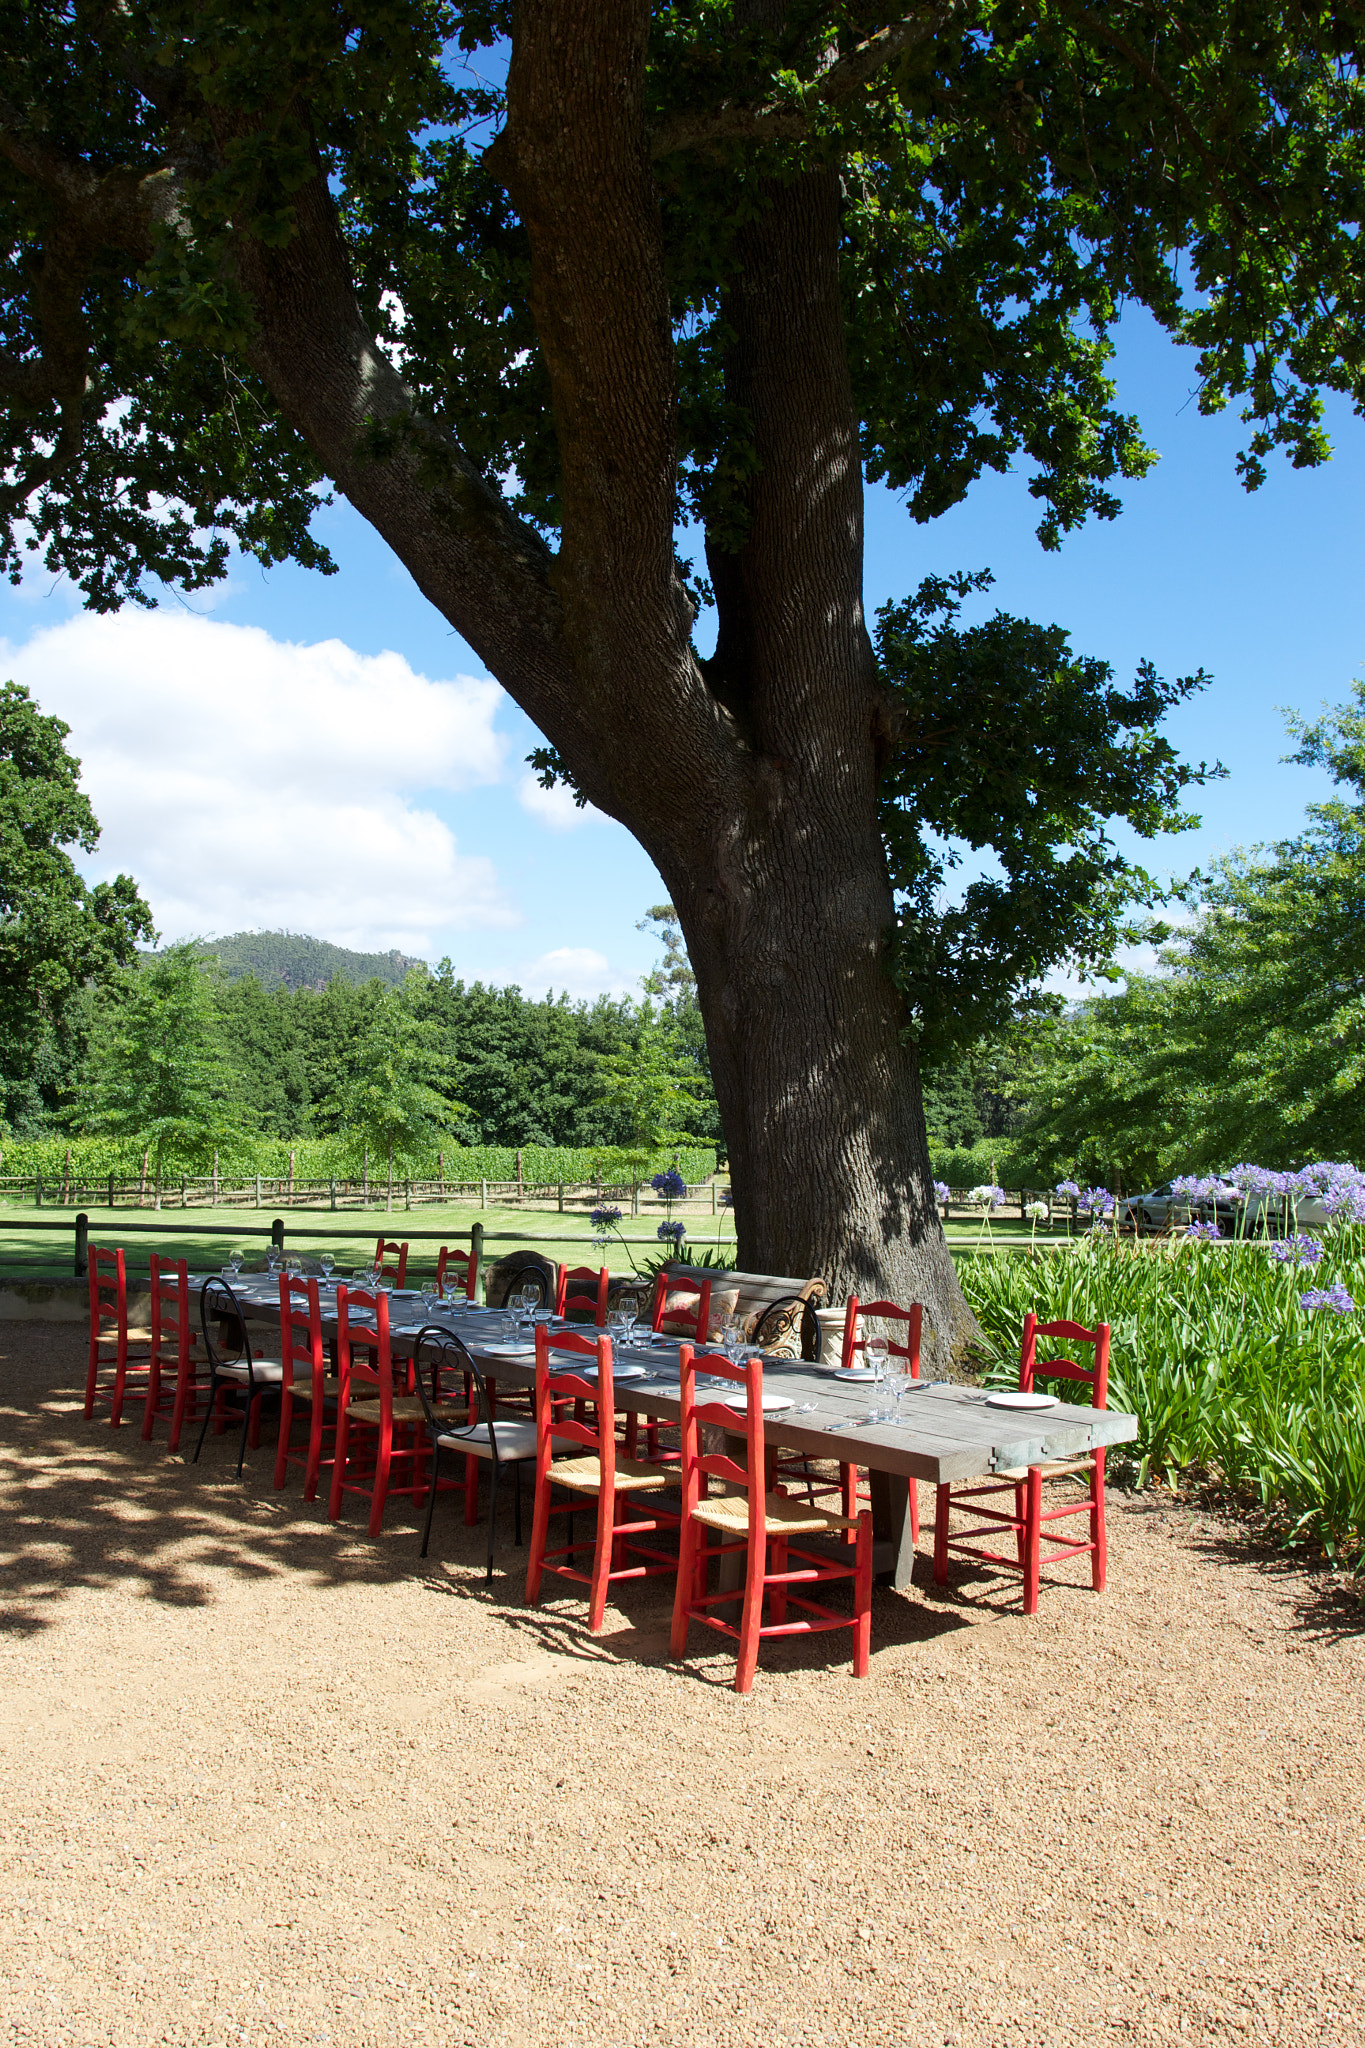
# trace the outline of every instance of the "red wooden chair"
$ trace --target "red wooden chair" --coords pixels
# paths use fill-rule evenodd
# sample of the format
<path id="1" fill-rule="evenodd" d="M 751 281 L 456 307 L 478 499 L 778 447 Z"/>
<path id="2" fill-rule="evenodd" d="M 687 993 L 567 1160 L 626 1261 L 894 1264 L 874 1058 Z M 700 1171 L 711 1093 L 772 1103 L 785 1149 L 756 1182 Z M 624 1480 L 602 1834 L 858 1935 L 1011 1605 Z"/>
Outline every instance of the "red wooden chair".
<path id="1" fill-rule="evenodd" d="M 479 1264 L 476 1252 L 466 1253 L 454 1248 L 442 1246 L 439 1252 L 436 1279 L 437 1292 L 445 1299 L 446 1293 L 446 1276 L 449 1268 L 455 1268 L 450 1277 L 458 1284 L 462 1279 L 464 1298 L 469 1301 L 475 1301 Z"/>
<path id="2" fill-rule="evenodd" d="M 841 1369 L 851 1369 L 859 1363 L 858 1354 L 862 1352 L 865 1360 L 866 1333 L 859 1335 L 860 1322 L 870 1319 L 906 1324 L 904 1343 L 889 1334 L 886 1338 L 888 1353 L 907 1360 L 910 1378 L 917 1381 L 921 1376 L 921 1345 L 923 1305 L 915 1302 L 906 1308 L 889 1301 L 862 1303 L 855 1294 L 847 1305 L 841 1352 Z M 859 1494 L 856 1466 L 840 1465 L 841 1490 L 845 1514 L 852 1516 L 856 1511 Z M 917 1482 L 909 1480 L 909 1513 L 912 1541 L 918 1541 L 920 1525 Z"/>
<path id="3" fill-rule="evenodd" d="M 587 1319 L 600 1329 L 606 1327 L 609 1276 L 607 1267 L 603 1266 L 596 1272 L 586 1266 L 570 1268 L 561 1266 L 555 1309 L 557 1318 Z"/>
<path id="4" fill-rule="evenodd" d="M 943 1484 L 937 1490 L 934 1557 L 934 1580 L 945 1584 L 949 1551 L 993 1562 L 1022 1573 L 1024 1613 L 1036 1613 L 1041 1566 L 1069 1557 L 1091 1555 L 1094 1591 L 1104 1588 L 1107 1558 L 1104 1506 L 1105 1450 L 1101 1446 L 1083 1458 L 1003 1470 L 989 1483 L 958 1488 Z M 1019 1374 L 1019 1391 L 1032 1392 L 1037 1378 L 1075 1382 L 1089 1387 L 1093 1407 L 1107 1407 L 1110 1326 L 1102 1323 L 1092 1330 L 1066 1320 L 1044 1324 L 1030 1311 L 1025 1319 Z M 1069 1358 L 1040 1358 L 1036 1350 L 1039 1337 L 1093 1347 L 1088 1368 Z M 1042 1506 L 1044 1484 L 1082 1480 L 1084 1493 L 1047 1509 Z M 1088 1537 L 1081 1539 L 1050 1533 L 1049 1525 L 1081 1513 L 1089 1517 Z M 965 1502 L 979 1519 L 971 1527 L 954 1532 L 950 1528 L 950 1511 Z M 1001 1530 L 1014 1534 L 1016 1555 L 978 1546 L 981 1538 L 999 1540 Z M 976 1503 L 1003 1495 L 1013 1497 L 1010 1508 L 982 1507 Z M 1055 1546 L 1045 1558 L 1040 1551 L 1043 1539 Z"/>
<path id="5" fill-rule="evenodd" d="M 660 1492 L 677 1479 L 662 1468 L 626 1457 L 616 1439 L 610 1338 L 565 1333 L 552 1340 L 545 1325 L 536 1326 L 536 1408 L 537 1456 L 534 1515 L 525 1598 L 531 1605 L 538 1599 L 544 1572 L 551 1572 L 589 1587 L 589 1630 L 601 1632 L 609 1583 L 674 1572 L 677 1559 L 638 1538 L 678 1527 L 678 1513 L 654 1504 L 646 1514 L 625 1507 L 630 1496 Z M 547 1549 L 551 1514 L 582 1512 L 585 1497 L 597 1501 L 591 1570 L 576 1568 L 574 1554 L 586 1548 L 588 1539 L 574 1540 L 571 1521 L 568 1544 Z M 579 1453 L 555 1458 L 555 1449 L 577 1445 Z M 592 1378 L 571 1359 L 592 1360 Z M 558 1487 L 569 1496 L 558 1503 L 551 1496 Z M 575 1415 L 565 1412 L 572 1401 Z"/>
<path id="6" fill-rule="evenodd" d="M 344 1492 L 358 1493 L 370 1502 L 368 1533 L 372 1538 L 380 1534 L 386 1502 L 391 1495 L 417 1496 L 426 1492 L 427 1439 L 425 1410 L 419 1397 L 395 1392 L 391 1353 L 387 1294 L 348 1290 L 344 1285 L 337 1288 L 337 1351 L 338 1379 L 336 1436 L 328 1510 L 330 1520 L 339 1518 Z M 400 1485 L 392 1481 L 395 1462 L 407 1475 Z"/>
<path id="7" fill-rule="evenodd" d="M 756 1357 L 737 1367 L 719 1353 L 696 1354 L 684 1343 L 681 1352 L 683 1522 L 671 1639 L 672 1656 L 684 1655 L 690 1622 L 698 1621 L 733 1638 L 738 1644 L 735 1690 L 742 1693 L 751 1690 L 761 1639 L 852 1628 L 854 1676 L 866 1676 L 869 1661 L 872 1564 L 872 1516 L 864 1509 L 854 1522 L 766 1487 L 762 1360 Z M 710 1559 L 743 1552 L 746 1562 L 739 1627 L 712 1611 L 742 1597 L 735 1589 L 707 1593 L 705 1580 Z M 740 1408 L 744 1414 L 745 1464 L 722 1452 L 702 1453 L 699 1430 L 706 1424 L 736 1434 Z M 852 1529 L 857 1544 L 853 1561 L 797 1547 L 791 1539 L 802 1536 L 846 1537 Z M 838 1614 L 807 1594 L 839 1579 L 853 1581 L 853 1615 Z M 695 1392 L 696 1367 L 743 1390 L 740 1399 Z M 733 1490 L 720 1496 L 706 1494 L 711 1479 L 727 1482 Z M 789 1619 L 789 1606 L 802 1610 L 799 1619 Z M 762 1622 L 765 1595 L 771 1619 Z M 723 1539 L 712 1548 L 710 1532 Z"/>
<path id="8" fill-rule="evenodd" d="M 173 1261 L 152 1253 L 149 1260 L 151 1293 L 151 1342 L 142 1436 L 145 1441 L 152 1438 L 156 1414 L 170 1409 L 169 1449 L 177 1451 L 186 1414 L 197 1415 L 197 1401 L 207 1388 L 196 1383 L 196 1368 L 204 1364 L 198 1333 L 190 1328 L 190 1303 L 187 1260 Z"/>
<path id="9" fill-rule="evenodd" d="M 712 1283 L 708 1277 L 696 1287 L 660 1271 L 656 1279 L 650 1314 L 651 1328 L 656 1333 L 668 1327 L 669 1333 L 689 1337 L 695 1342 L 704 1344 L 708 1339 Z"/>
<path id="10" fill-rule="evenodd" d="M 128 1373 L 132 1367 L 134 1391 L 145 1393 L 149 1382 L 152 1332 L 150 1326 L 128 1326 L 125 1256 L 122 1248 L 107 1250 L 90 1246 L 88 1255 L 90 1334 L 84 1416 L 91 1419 L 97 1398 L 110 1400 L 110 1425 L 118 1428 L 128 1390 Z M 107 1383 L 101 1382 L 101 1373 L 112 1367 L 112 1377 Z"/>
<path id="11" fill-rule="evenodd" d="M 379 1269 L 380 1277 L 390 1279 L 396 1288 L 401 1289 L 405 1286 L 409 1246 L 407 1242 L 386 1241 L 381 1234 L 377 1241 L 374 1263 L 375 1268 Z M 394 1263 L 385 1263 L 389 1254 L 393 1255 Z"/>
<path id="12" fill-rule="evenodd" d="M 289 1464 L 301 1464 L 304 1469 L 304 1500 L 312 1501 L 316 1496 L 322 1460 L 324 1431 L 330 1426 L 334 1438 L 340 1378 L 328 1376 L 317 1278 L 295 1279 L 283 1273 L 279 1276 L 282 1374 L 281 1404 L 274 1484 L 276 1490 L 284 1488 Z M 308 1418 L 307 1444 L 296 1448 L 290 1443 L 296 1409 Z"/>

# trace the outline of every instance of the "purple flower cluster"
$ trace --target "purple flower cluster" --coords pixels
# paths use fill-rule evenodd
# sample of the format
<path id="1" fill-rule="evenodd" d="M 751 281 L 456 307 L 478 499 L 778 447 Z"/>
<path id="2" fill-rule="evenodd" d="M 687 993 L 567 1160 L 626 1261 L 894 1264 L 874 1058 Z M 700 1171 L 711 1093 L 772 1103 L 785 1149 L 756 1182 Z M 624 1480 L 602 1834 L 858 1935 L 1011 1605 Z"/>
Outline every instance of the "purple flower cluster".
<path id="1" fill-rule="evenodd" d="M 657 1231 L 658 1239 L 680 1246 L 686 1234 L 686 1224 L 682 1221 L 666 1221 L 659 1224 Z"/>
<path id="2" fill-rule="evenodd" d="M 1075 1200 L 1081 1196 L 1081 1190 L 1078 1184 L 1071 1180 L 1064 1180 L 1056 1185 L 1054 1192 L 1057 1196 Z"/>
<path id="3" fill-rule="evenodd" d="M 980 1184 L 969 1191 L 967 1198 L 969 1203 L 993 1209 L 1003 1205 L 1007 1199 L 1006 1191 L 1002 1188 L 991 1184 Z"/>
<path id="4" fill-rule="evenodd" d="M 720 1191 L 719 1196 L 719 1206 L 723 1209 L 734 1208 L 734 1197 L 732 1189 L 727 1188 Z"/>
<path id="5" fill-rule="evenodd" d="M 1307 1310 L 1327 1309 L 1342 1315 L 1352 1313 L 1357 1306 L 1342 1282 L 1337 1282 L 1331 1288 L 1310 1290 L 1300 1295 L 1300 1306 Z"/>
<path id="6" fill-rule="evenodd" d="M 1172 1196 L 1194 1203 L 1222 1201 L 1226 1203 L 1246 1199 L 1241 1188 L 1217 1176 L 1182 1176 L 1172 1181 Z"/>
<path id="7" fill-rule="evenodd" d="M 1317 1200 L 1328 1217 L 1352 1223 L 1365 1222 L 1365 1173 L 1346 1162 L 1315 1161 L 1294 1172 L 1269 1170 L 1246 1162 L 1231 1168 L 1227 1178 L 1249 1195 L 1282 1202 Z"/>
<path id="8" fill-rule="evenodd" d="M 663 1200 L 670 1202 L 683 1198 L 687 1193 L 686 1181 L 677 1169 L 671 1168 L 652 1176 L 651 1185 Z"/>
<path id="9" fill-rule="evenodd" d="M 1216 1222 L 1209 1221 L 1194 1223 L 1188 1226 L 1184 1234 L 1187 1239 L 1208 1242 L 1219 1240 L 1222 1235 Z"/>
<path id="10" fill-rule="evenodd" d="M 1112 1193 L 1103 1187 L 1096 1186 L 1078 1192 L 1077 1207 L 1081 1214 L 1091 1214 L 1097 1219 L 1111 1217 L 1115 1208 L 1115 1199 Z"/>
<path id="11" fill-rule="evenodd" d="M 1308 1234 L 1302 1233 L 1288 1238 L 1272 1241 L 1269 1247 L 1270 1255 L 1277 1263 L 1313 1267 L 1320 1262 L 1324 1254 L 1324 1248 L 1320 1240 Z"/>
<path id="12" fill-rule="evenodd" d="M 618 1206 L 604 1205 L 591 1210 L 589 1219 L 595 1231 L 602 1232 L 610 1231 L 622 1220 L 623 1212 Z"/>
<path id="13" fill-rule="evenodd" d="M 951 1191 L 948 1185 L 938 1181 L 933 1181 L 933 1191 L 936 1202 L 943 1204 L 949 1203 Z"/>

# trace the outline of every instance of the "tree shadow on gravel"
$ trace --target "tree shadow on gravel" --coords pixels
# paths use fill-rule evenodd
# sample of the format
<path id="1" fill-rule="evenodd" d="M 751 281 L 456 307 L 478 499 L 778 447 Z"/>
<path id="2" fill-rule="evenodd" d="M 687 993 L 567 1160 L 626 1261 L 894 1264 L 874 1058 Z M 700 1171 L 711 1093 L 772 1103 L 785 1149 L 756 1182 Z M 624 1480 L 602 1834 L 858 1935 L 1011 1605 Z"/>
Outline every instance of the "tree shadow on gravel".
<path id="1" fill-rule="evenodd" d="M 77 1330 L 65 1343 L 41 1325 L 45 1342 L 27 1346 L 16 1331 L 0 1342 L 0 1501 L 3 1505 L 0 1558 L 4 1574 L 0 1629 L 29 1634 L 48 1627 L 64 1599 L 81 1588 L 118 1588 L 173 1607 L 205 1607 L 213 1602 L 212 1574 L 226 1572 L 248 1583 L 292 1574 L 318 1586 L 395 1583 L 430 1577 L 431 1563 L 418 1557 L 420 1513 L 406 1498 L 391 1496 L 382 1537 L 369 1540 L 358 1502 L 347 1503 L 350 1520 L 328 1523 L 323 1499 L 303 1502 L 300 1468 L 292 1465 L 285 1490 L 273 1491 L 274 1439 L 268 1419 L 259 1449 L 248 1451 L 243 1478 L 235 1476 L 239 1429 L 208 1433 L 198 1465 L 189 1464 L 198 1427 L 187 1425 L 178 1453 L 168 1451 L 166 1418 L 158 1417 L 153 1441 L 141 1441 L 142 1403 L 131 1404 L 118 1431 L 110 1428 L 107 1406 L 87 1422 L 83 1416 L 84 1338 Z M 447 1564 L 482 1592 L 485 1529 L 447 1529 L 442 1549 Z"/>

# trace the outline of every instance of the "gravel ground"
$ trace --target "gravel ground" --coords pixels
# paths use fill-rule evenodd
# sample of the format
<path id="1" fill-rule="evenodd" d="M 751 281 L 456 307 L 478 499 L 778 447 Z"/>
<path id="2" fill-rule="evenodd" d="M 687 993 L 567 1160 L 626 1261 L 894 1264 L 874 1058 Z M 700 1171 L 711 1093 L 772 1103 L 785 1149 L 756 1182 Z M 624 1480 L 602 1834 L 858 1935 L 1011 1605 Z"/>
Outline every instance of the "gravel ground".
<path id="1" fill-rule="evenodd" d="M 958 1577 L 944 1596 L 875 1594 L 871 1677 L 852 1681 L 839 1637 L 765 1651 L 752 1697 L 735 1697 L 723 1653 L 669 1664 L 664 1583 L 630 1593 L 594 1642 L 573 1599 L 521 1606 L 521 1556 L 507 1543 L 491 1596 L 482 1589 L 481 1529 L 466 1533 L 443 1501 L 430 1560 L 419 1561 L 412 1517 L 400 1508 L 378 1544 L 273 1491 L 264 1446 L 237 1486 L 225 1435 L 193 1472 L 155 1444 L 79 1416 L 80 1333 L 34 1324 L 0 1331 L 5 1563 L 0 1670 L 0 2041 L 51 2044 L 564 2044 L 868 2044 L 868 2048 L 1138 2042 L 1365 2043 L 1364 1616 L 1330 1604 L 1318 1581 L 1247 1551 L 1237 1532 L 1204 1513 L 1113 1495 L 1109 1591 L 1046 1584 L 1036 1620 L 1017 1613 L 1017 1587 L 983 1574 Z"/>

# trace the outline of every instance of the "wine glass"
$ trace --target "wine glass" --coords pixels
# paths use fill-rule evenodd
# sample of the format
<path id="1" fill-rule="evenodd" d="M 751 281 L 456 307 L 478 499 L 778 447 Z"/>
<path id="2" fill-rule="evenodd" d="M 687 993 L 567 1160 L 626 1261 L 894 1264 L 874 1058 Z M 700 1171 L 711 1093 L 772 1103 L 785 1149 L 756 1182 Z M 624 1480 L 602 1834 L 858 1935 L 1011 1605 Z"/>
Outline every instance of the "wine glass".
<path id="1" fill-rule="evenodd" d="M 888 1351 L 887 1340 L 882 1336 L 869 1336 L 864 1343 L 864 1358 L 874 1377 L 874 1389 L 872 1419 L 879 1421 L 884 1420 L 883 1405 L 885 1399 Z"/>
<path id="2" fill-rule="evenodd" d="M 910 1379 L 908 1358 L 889 1350 L 886 1369 L 886 1384 L 892 1404 L 889 1419 L 898 1426 L 901 1421 L 903 1399 Z"/>
<path id="3" fill-rule="evenodd" d="M 228 1256 L 228 1268 L 234 1280 L 238 1277 L 245 1259 L 245 1252 L 241 1249 L 233 1249 Z"/>
<path id="4" fill-rule="evenodd" d="M 319 1254 L 319 1263 L 324 1283 L 330 1280 L 330 1276 L 335 1266 L 335 1257 L 329 1250 Z"/>

